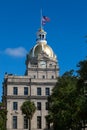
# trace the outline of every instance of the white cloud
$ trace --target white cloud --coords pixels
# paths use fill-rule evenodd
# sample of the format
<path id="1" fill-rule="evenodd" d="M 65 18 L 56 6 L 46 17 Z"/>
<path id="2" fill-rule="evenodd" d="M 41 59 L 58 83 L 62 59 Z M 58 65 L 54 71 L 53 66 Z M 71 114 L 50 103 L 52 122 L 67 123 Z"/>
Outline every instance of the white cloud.
<path id="1" fill-rule="evenodd" d="M 25 56 L 27 52 L 25 48 L 21 47 L 17 47 L 19 48 L 7 48 L 4 52 L 5 54 L 16 57 L 24 57 Z"/>

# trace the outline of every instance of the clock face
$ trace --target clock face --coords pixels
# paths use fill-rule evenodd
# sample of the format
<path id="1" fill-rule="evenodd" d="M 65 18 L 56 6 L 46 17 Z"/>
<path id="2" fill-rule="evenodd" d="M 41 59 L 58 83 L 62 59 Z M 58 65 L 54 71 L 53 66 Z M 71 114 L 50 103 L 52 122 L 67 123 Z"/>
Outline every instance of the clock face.
<path id="1" fill-rule="evenodd" d="M 41 67 L 45 68 L 46 66 L 46 62 L 44 61 L 40 61 L 40 67 Z"/>

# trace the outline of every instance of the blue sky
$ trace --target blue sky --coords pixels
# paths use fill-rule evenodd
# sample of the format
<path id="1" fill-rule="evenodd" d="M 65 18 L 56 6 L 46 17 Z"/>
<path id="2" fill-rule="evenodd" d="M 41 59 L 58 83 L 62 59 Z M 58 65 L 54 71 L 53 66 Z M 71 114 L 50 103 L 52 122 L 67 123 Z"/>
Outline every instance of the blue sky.
<path id="1" fill-rule="evenodd" d="M 79 61 L 84 60 L 87 55 L 87 45 L 85 35 L 87 35 L 87 0 L 0 0 L 0 98 L 2 95 L 2 84 L 4 77 L 5 72 L 10 73 L 12 73 L 18 75 L 24 75 L 26 67 L 25 65 L 26 53 L 28 53 L 31 48 L 36 44 L 36 33 L 38 30 L 40 26 L 40 13 L 41 7 L 43 11 L 43 15 L 47 16 L 50 18 L 50 22 L 45 25 L 44 29 L 47 33 L 47 39 L 48 43 L 52 48 L 57 56 L 60 69 L 60 75 L 61 75 L 66 71 L 73 69 L 76 70 L 76 66 Z"/>

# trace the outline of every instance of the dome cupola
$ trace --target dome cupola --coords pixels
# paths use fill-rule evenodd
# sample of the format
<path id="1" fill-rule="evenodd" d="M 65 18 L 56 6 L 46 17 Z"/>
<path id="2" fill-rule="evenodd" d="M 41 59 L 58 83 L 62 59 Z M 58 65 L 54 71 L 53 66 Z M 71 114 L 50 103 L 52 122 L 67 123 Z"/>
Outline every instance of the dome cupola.
<path id="1" fill-rule="evenodd" d="M 37 41 L 36 42 L 37 44 L 43 42 L 47 43 L 46 39 L 46 35 L 47 33 L 41 28 L 40 28 L 37 33 Z"/>

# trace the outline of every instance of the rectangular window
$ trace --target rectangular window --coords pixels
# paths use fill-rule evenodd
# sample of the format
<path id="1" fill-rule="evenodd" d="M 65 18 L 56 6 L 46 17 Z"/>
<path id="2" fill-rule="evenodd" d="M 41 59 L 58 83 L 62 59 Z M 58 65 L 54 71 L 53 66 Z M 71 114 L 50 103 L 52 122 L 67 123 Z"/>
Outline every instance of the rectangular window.
<path id="1" fill-rule="evenodd" d="M 13 102 L 13 110 L 18 110 L 18 102 Z"/>
<path id="2" fill-rule="evenodd" d="M 37 129 L 41 129 L 41 116 L 37 116 Z"/>
<path id="3" fill-rule="evenodd" d="M 54 76 L 52 74 L 51 78 L 54 79 Z"/>
<path id="4" fill-rule="evenodd" d="M 47 101 L 45 105 L 46 106 L 46 110 L 50 109 L 49 108 L 49 103 Z"/>
<path id="5" fill-rule="evenodd" d="M 28 87 L 24 87 L 24 95 L 28 95 Z"/>
<path id="6" fill-rule="evenodd" d="M 13 88 L 13 93 L 14 95 L 18 95 L 18 88 L 16 87 Z"/>
<path id="7" fill-rule="evenodd" d="M 28 120 L 26 116 L 24 116 L 24 129 L 28 129 Z"/>
<path id="8" fill-rule="evenodd" d="M 41 110 L 41 102 L 37 102 L 37 110 Z"/>
<path id="9" fill-rule="evenodd" d="M 13 116 L 13 129 L 17 129 L 17 116 Z"/>
<path id="10" fill-rule="evenodd" d="M 45 75 L 43 75 L 42 78 L 45 79 Z"/>
<path id="11" fill-rule="evenodd" d="M 41 95 L 41 88 L 37 88 L 37 95 Z"/>
<path id="12" fill-rule="evenodd" d="M 45 95 L 48 95 L 46 96 L 50 95 L 50 88 L 46 88 L 45 91 Z"/>
<path id="13" fill-rule="evenodd" d="M 34 80 L 36 77 L 36 75 L 34 75 Z"/>

